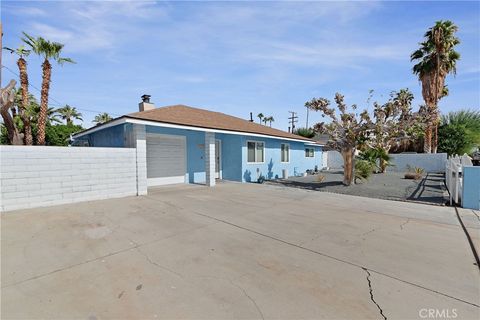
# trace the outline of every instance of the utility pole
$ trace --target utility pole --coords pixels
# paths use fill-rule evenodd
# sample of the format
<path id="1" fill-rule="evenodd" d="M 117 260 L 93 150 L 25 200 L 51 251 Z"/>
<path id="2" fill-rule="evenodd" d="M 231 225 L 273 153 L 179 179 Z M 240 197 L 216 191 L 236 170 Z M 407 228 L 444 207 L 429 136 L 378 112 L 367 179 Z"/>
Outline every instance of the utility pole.
<path id="1" fill-rule="evenodd" d="M 306 127 L 304 128 L 308 129 L 309 127 L 308 123 L 309 117 L 309 109 L 307 105 L 306 110 L 307 108 L 306 119 Z"/>
<path id="2" fill-rule="evenodd" d="M 293 133 L 295 129 L 295 123 L 299 122 L 298 121 L 298 119 L 297 112 L 290 111 L 288 112 L 292 115 L 288 118 L 291 125 L 291 132 Z"/>

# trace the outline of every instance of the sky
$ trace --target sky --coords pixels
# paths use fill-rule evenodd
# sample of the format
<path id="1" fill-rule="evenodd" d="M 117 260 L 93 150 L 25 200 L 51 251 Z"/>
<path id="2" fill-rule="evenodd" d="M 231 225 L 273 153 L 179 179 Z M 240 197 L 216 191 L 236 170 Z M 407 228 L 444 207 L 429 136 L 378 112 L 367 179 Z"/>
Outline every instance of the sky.
<path id="1" fill-rule="evenodd" d="M 438 20 L 451 20 L 459 27 L 458 36 L 462 42 L 457 49 L 461 55 L 456 75 L 447 78 L 450 95 L 440 101 L 441 113 L 467 108 L 480 109 L 480 2 L 443 1 L 411 2 L 342 1 L 338 2 L 296 2 L 250 1 L 237 2 L 84 1 L 9 1 L 1 0 L 1 14 L 4 35 L 3 46 L 14 47 L 20 46 L 22 31 L 65 44 L 63 55 L 75 60 L 77 64 L 54 65 L 50 96 L 51 105 L 57 107 L 68 104 L 77 108 L 83 115 L 83 125 L 89 128 L 96 113 L 107 112 L 115 117 L 137 111 L 141 95 L 150 94 L 156 106 L 182 104 L 221 112 L 247 119 L 250 112 L 274 117 L 273 127 L 287 131 L 289 111 L 298 111 L 300 127 L 307 125 L 305 102 L 315 97 L 325 97 L 332 101 L 336 92 L 344 93 L 347 104 L 357 104 L 360 109 L 371 108 L 372 101 L 386 102 L 391 91 L 407 87 L 415 94 L 414 110 L 422 103 L 420 83 L 411 70 L 410 54 L 417 48 L 426 30 Z M 31 54 L 27 61 L 32 93 L 38 97 L 41 83 L 41 59 Z M 4 50 L 2 76 L 3 85 L 18 72 L 15 57 Z M 310 112 L 310 125 L 323 120 L 319 113 Z M 374 90 L 373 99 L 368 103 L 369 90 Z"/>

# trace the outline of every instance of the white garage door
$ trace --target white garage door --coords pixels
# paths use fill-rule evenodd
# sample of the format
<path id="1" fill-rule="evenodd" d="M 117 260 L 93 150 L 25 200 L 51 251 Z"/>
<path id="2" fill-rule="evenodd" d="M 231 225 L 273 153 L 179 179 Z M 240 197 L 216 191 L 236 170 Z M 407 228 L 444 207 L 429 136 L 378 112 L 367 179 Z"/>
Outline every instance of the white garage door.
<path id="1" fill-rule="evenodd" d="M 182 136 L 177 136 L 153 134 L 148 134 L 146 142 L 147 156 L 147 186 L 154 186 L 179 183 L 185 183 L 186 165 L 186 138 Z"/>

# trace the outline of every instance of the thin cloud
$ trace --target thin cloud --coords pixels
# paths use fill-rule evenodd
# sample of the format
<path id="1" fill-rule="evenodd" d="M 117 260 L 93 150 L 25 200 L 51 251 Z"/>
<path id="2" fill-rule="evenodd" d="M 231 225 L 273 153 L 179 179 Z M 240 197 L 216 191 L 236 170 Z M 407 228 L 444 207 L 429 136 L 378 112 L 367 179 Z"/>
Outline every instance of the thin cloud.
<path id="1" fill-rule="evenodd" d="M 91 2 L 64 2 L 50 12 L 47 18 L 30 23 L 31 33 L 41 35 L 51 40 L 66 43 L 65 52 L 79 53 L 92 52 L 98 50 L 110 50 L 104 53 L 106 57 L 112 56 L 112 51 L 128 41 L 128 37 L 134 37 L 135 33 L 142 32 L 139 23 L 145 20 L 157 19 L 166 16 L 162 6 L 158 6 L 152 1 L 93 1 Z M 30 10 L 36 10 L 32 6 Z M 55 16 L 55 20 L 50 19 Z"/>

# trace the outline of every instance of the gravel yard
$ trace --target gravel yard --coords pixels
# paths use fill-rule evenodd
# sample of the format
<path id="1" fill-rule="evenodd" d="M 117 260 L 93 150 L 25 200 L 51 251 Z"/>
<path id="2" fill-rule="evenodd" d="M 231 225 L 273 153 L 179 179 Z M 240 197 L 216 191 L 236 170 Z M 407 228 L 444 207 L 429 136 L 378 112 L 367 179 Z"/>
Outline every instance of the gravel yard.
<path id="1" fill-rule="evenodd" d="M 267 182 L 273 184 L 319 191 L 323 191 L 374 198 L 404 201 L 409 201 L 442 205 L 446 203 L 448 199 L 447 193 L 444 182 L 444 175 L 437 173 L 427 173 L 422 180 L 412 180 L 404 179 L 404 173 L 394 172 L 388 172 L 384 174 L 374 174 L 366 181 L 347 187 L 342 184 L 343 178 L 343 171 L 325 171 L 320 174 L 326 177 L 323 182 L 319 182 L 318 175 L 311 175 L 304 177 L 292 177 L 287 180 L 277 180 Z"/>

